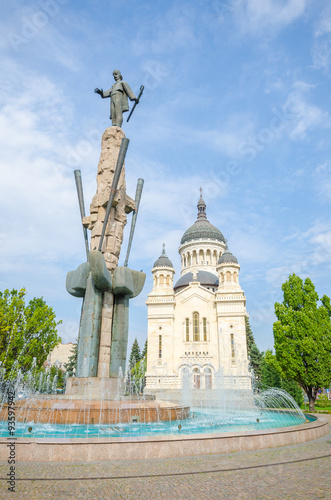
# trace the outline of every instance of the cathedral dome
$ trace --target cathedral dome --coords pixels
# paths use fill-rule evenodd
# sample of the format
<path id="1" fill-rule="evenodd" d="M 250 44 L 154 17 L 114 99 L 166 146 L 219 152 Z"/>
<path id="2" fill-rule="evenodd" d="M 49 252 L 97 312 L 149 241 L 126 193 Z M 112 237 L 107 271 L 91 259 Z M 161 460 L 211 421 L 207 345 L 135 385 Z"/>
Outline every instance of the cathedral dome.
<path id="1" fill-rule="evenodd" d="M 218 277 L 212 273 L 205 271 L 200 270 L 197 274 L 196 280 L 194 280 L 193 273 L 189 272 L 180 277 L 174 286 L 174 290 L 177 291 L 189 285 L 190 282 L 194 281 L 198 281 L 202 286 L 209 287 L 218 287 L 219 283 Z"/>
<path id="2" fill-rule="evenodd" d="M 169 267 L 173 268 L 173 265 L 169 258 L 166 256 L 165 249 L 165 244 L 163 244 L 163 250 L 161 255 L 154 263 L 153 268 L 158 267 Z"/>
<path id="3" fill-rule="evenodd" d="M 181 244 L 194 240 L 205 239 L 210 239 L 219 241 L 225 243 L 225 239 L 221 231 L 214 226 L 207 220 L 206 213 L 206 205 L 202 197 L 202 192 L 197 206 L 198 208 L 198 214 L 197 221 L 189 228 L 185 232 L 181 240 Z"/>
<path id="4" fill-rule="evenodd" d="M 238 261 L 236 257 L 227 249 L 226 249 L 224 253 L 221 256 L 218 261 L 218 265 L 221 264 L 233 263 L 238 264 Z"/>
<path id="5" fill-rule="evenodd" d="M 186 230 L 181 240 L 181 244 L 194 240 L 203 239 L 213 239 L 225 243 L 225 239 L 221 231 L 214 226 L 207 220 L 200 220 L 198 219 L 190 228 Z"/>

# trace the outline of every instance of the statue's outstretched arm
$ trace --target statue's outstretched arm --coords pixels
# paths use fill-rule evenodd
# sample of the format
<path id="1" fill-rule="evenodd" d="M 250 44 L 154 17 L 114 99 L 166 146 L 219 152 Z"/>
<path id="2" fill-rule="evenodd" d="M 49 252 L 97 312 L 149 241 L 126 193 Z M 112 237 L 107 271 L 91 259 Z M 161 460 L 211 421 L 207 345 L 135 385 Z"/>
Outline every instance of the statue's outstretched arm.
<path id="1" fill-rule="evenodd" d="M 104 91 L 103 89 L 95 88 L 94 92 L 98 94 L 103 98 L 107 98 L 110 97 L 111 92 L 110 90 Z"/>

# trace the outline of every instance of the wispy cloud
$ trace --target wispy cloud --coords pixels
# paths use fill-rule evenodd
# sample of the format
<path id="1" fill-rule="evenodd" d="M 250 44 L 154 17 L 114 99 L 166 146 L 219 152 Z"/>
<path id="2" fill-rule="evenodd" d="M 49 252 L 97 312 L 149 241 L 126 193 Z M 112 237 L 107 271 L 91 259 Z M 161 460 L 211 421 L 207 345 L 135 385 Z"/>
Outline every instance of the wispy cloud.
<path id="1" fill-rule="evenodd" d="M 259 0 L 248 0 L 241 3 L 242 7 L 234 11 L 238 18 L 242 32 L 247 32 L 253 34 L 266 34 L 270 35 L 277 32 L 295 21 L 305 13 L 310 0 L 288 0 L 280 2 L 276 0 L 264 0 L 263 2 Z"/>
<path id="2" fill-rule="evenodd" d="M 293 89 L 290 93 L 285 103 L 284 107 L 286 111 L 293 115 L 293 119 L 290 124 L 290 138 L 297 140 L 301 140 L 306 138 L 308 132 L 313 130 L 318 127 L 327 128 L 331 127 L 331 120 L 328 112 L 317 106 L 309 102 L 309 95 L 314 86 L 302 81 L 298 81 L 293 84 Z"/>

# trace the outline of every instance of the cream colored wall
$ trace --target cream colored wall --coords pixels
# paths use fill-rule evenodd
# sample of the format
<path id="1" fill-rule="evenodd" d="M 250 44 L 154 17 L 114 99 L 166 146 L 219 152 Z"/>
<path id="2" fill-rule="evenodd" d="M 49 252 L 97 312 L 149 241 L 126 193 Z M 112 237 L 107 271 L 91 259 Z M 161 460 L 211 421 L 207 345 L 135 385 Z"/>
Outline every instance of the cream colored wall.
<path id="1" fill-rule="evenodd" d="M 182 365 L 187 365 L 191 369 L 195 366 L 201 366 L 212 365 L 215 371 L 219 365 L 217 343 L 217 324 L 214 303 L 214 293 L 201 286 L 198 282 L 192 282 L 189 287 L 184 289 L 176 294 L 176 306 L 175 329 L 176 334 L 174 340 L 174 366 L 177 374 Z M 193 338 L 193 313 L 198 311 L 199 319 L 200 341 L 196 342 Z M 189 319 L 190 341 L 186 342 L 185 321 L 187 317 Z M 203 318 L 207 318 L 207 341 L 203 341 Z"/>
<path id="2" fill-rule="evenodd" d="M 69 357 L 72 355 L 73 343 L 69 342 L 71 343 L 63 344 L 61 343 L 56 346 L 53 351 L 50 352 L 47 358 L 47 362 L 52 366 L 56 363 L 58 362 L 59 363 L 59 367 L 64 368 L 64 364 L 69 362 L 68 361 Z"/>
<path id="3" fill-rule="evenodd" d="M 182 371 L 186 366 L 191 375 L 195 367 L 201 371 L 201 389 L 204 389 L 204 379 L 202 375 L 205 368 L 212 368 L 212 386 L 215 387 L 215 373 L 222 377 L 224 388 L 250 389 L 251 383 L 248 368 L 245 327 L 246 299 L 239 283 L 239 264 L 205 265 L 188 265 L 184 266 L 184 257 L 195 250 L 199 256 L 199 250 L 223 253 L 225 246 L 219 242 L 199 241 L 182 245 L 179 250 L 181 255 L 182 269 L 181 274 L 194 270 L 205 270 L 219 275 L 220 283 L 216 293 L 201 286 L 199 282 L 193 281 L 188 286 L 175 294 L 173 290 L 173 268 L 153 268 L 153 289 L 148 296 L 148 346 L 146 383 L 146 392 L 155 390 L 180 389 L 182 384 Z M 193 314 L 196 310 L 199 314 L 200 332 L 201 339 L 198 343 L 193 340 Z M 171 285 L 159 282 L 161 275 L 165 275 L 171 273 Z M 203 341 L 203 317 L 207 318 L 207 342 Z M 190 337 L 186 342 L 185 321 L 189 317 Z M 159 355 L 159 335 L 163 336 L 161 358 Z M 233 337 L 233 350 L 231 343 L 231 333 Z"/>
<path id="4" fill-rule="evenodd" d="M 219 277 L 219 288 L 215 295 L 219 339 L 220 363 L 225 381 L 225 386 L 233 386 L 233 376 L 240 388 L 251 388 L 251 381 L 248 369 L 247 349 L 245 325 L 246 307 L 246 298 L 239 284 L 239 272 L 240 268 L 239 264 L 218 264 L 217 269 Z M 233 345 L 230 344 L 233 339 Z"/>

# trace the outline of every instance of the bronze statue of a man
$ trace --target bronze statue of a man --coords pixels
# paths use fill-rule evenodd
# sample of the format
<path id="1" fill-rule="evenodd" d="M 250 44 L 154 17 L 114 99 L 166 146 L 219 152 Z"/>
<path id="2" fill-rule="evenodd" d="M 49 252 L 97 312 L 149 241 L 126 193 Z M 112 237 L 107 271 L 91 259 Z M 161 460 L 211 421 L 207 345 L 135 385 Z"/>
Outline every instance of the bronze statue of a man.
<path id="1" fill-rule="evenodd" d="M 137 98 L 131 89 L 127 82 L 123 81 L 123 78 L 119 70 L 114 70 L 113 74 L 115 82 L 109 90 L 105 91 L 101 89 L 96 88 L 94 92 L 99 94 L 102 98 L 106 98 L 110 97 L 110 117 L 112 121 L 112 126 L 117 126 L 121 127 L 123 122 L 123 113 L 129 110 L 128 98 L 132 101 L 138 102 Z"/>

